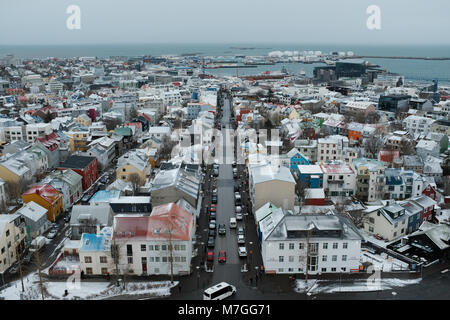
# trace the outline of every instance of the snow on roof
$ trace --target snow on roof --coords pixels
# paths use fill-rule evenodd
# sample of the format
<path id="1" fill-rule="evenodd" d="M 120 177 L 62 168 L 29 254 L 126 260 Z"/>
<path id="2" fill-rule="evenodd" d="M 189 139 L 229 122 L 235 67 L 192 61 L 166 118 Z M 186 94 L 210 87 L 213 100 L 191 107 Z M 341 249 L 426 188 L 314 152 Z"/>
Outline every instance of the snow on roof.
<path id="1" fill-rule="evenodd" d="M 48 210 L 42 207 L 36 203 L 32 201 L 29 202 L 23 205 L 23 207 L 19 209 L 16 213 L 20 214 L 32 220 L 37 222 L 38 221 L 43 217 L 47 218 L 46 214 Z"/>

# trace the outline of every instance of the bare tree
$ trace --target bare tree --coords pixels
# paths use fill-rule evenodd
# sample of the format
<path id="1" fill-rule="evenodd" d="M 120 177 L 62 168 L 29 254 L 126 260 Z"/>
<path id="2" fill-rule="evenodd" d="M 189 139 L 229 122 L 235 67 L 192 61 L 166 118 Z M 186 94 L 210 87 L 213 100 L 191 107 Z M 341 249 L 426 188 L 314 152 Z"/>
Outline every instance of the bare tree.
<path id="1" fill-rule="evenodd" d="M 160 156 L 161 158 L 166 160 L 170 158 L 172 151 L 173 147 L 177 144 L 177 141 L 174 141 L 167 136 L 164 136 L 162 140 L 161 146 L 159 152 L 160 152 Z"/>
<path id="2" fill-rule="evenodd" d="M 371 135 L 370 137 L 365 139 L 364 142 L 364 147 L 366 154 L 368 154 L 371 158 L 376 159 L 378 155 L 378 154 L 383 147 L 383 142 L 380 136 L 376 135 Z"/>
<path id="3" fill-rule="evenodd" d="M 133 173 L 128 176 L 128 182 L 132 183 L 131 184 L 133 195 L 134 196 L 136 196 L 138 193 L 140 187 L 142 186 L 143 182 L 140 176 L 136 173 Z"/>
<path id="4" fill-rule="evenodd" d="M 304 203 L 307 195 L 308 184 L 304 181 L 301 181 L 301 180 L 297 182 L 296 187 L 296 191 L 298 196 L 301 203 Z"/>
<path id="5" fill-rule="evenodd" d="M 402 155 L 415 155 L 416 151 L 413 142 L 410 140 L 406 139 L 402 141 L 400 147 L 400 151 Z"/>
<path id="6" fill-rule="evenodd" d="M 22 194 L 28 189 L 31 183 L 32 182 L 28 179 L 21 179 L 17 182 L 11 181 L 6 182 L 6 192 L 10 200 L 15 200 L 17 205 L 18 203 L 19 205 L 19 198 L 20 200 Z"/>
<path id="7" fill-rule="evenodd" d="M 116 118 L 112 119 L 106 119 L 103 121 L 108 131 L 113 130 L 117 127 L 120 126 L 122 122 L 118 119 L 114 119 Z"/>

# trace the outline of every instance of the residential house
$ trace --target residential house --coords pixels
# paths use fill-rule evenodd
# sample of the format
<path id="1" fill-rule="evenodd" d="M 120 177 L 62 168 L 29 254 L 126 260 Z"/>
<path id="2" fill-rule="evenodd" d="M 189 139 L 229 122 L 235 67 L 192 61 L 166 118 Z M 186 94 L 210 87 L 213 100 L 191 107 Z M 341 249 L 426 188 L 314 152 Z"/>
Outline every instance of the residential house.
<path id="1" fill-rule="evenodd" d="M 98 178 L 98 160 L 94 157 L 82 156 L 76 155 L 72 155 L 62 164 L 58 168 L 58 170 L 62 170 L 71 169 L 78 174 L 82 176 L 82 185 L 83 191 L 89 189 L 91 185 L 95 183 Z"/>
<path id="2" fill-rule="evenodd" d="M 64 211 L 68 211 L 74 204 L 80 200 L 83 194 L 82 183 L 82 176 L 76 172 L 70 169 L 66 170 L 57 170 L 50 173 L 47 177 L 45 181 L 59 191 L 63 196 L 63 207 Z"/>
<path id="3" fill-rule="evenodd" d="M 260 222 L 260 229 L 262 234 L 261 251 L 265 274 L 303 274 L 307 273 L 311 275 L 327 273 L 349 273 L 358 270 L 360 265 L 361 245 L 362 237 L 356 228 L 346 219 L 340 216 L 328 215 L 291 215 L 287 213 L 276 215 L 274 211 L 270 216 L 276 216 L 276 219 L 266 218 Z"/>
<path id="4" fill-rule="evenodd" d="M 388 202 L 388 204 L 377 208 L 374 211 L 372 207 L 367 208 L 364 213 L 365 217 L 364 222 L 364 230 L 370 234 L 375 234 L 389 241 L 399 238 L 405 235 L 408 229 L 408 221 L 409 217 L 406 213 L 406 209 L 395 202 Z"/>
<path id="5" fill-rule="evenodd" d="M 435 209 L 434 209 L 437 202 L 425 195 L 420 195 L 422 196 L 412 197 L 410 200 L 416 204 L 422 207 L 422 211 L 421 222 L 422 223 L 425 221 L 431 221 L 435 213 Z"/>
<path id="6" fill-rule="evenodd" d="M 323 188 L 323 173 L 321 167 L 318 165 L 299 165 L 298 168 L 299 174 L 298 178 L 301 183 L 304 183 L 307 188 Z"/>
<path id="7" fill-rule="evenodd" d="M 294 210 L 294 205 L 295 189 L 296 183 L 291 172 L 288 168 L 280 166 L 280 167 L 269 164 L 249 165 L 249 193 L 252 206 L 252 212 L 254 213 L 270 200 L 275 206 L 281 207 L 287 210 Z"/>
<path id="8" fill-rule="evenodd" d="M 0 214 L 0 274 L 4 274 L 7 270 L 17 262 L 18 258 L 18 254 L 22 255 L 26 247 L 26 227 L 24 218 L 16 213 L 14 214 Z"/>
<path id="9" fill-rule="evenodd" d="M 79 249 L 80 267 L 80 271 L 87 275 L 108 275 L 115 274 L 115 265 L 111 248 L 112 243 L 113 227 L 104 227 L 97 233 L 83 233 L 80 240 L 81 244 Z"/>
<path id="10" fill-rule="evenodd" d="M 310 159 L 310 161 L 314 163 L 315 162 L 317 161 L 317 140 L 295 140 L 294 145 L 299 151 L 301 154 Z"/>
<path id="11" fill-rule="evenodd" d="M 29 245 L 32 240 L 46 232 L 50 226 L 50 223 L 47 217 L 47 209 L 32 201 L 30 201 L 22 206 L 22 207 L 15 212 L 20 215 L 24 218 L 27 233 L 27 237 L 26 241 Z"/>
<path id="12" fill-rule="evenodd" d="M 63 212 L 63 207 L 62 194 L 52 186 L 48 184 L 37 184 L 28 189 L 22 196 L 23 202 L 27 203 L 32 201 L 47 209 L 47 217 L 49 221 L 55 222 L 56 218 Z"/>
<path id="13" fill-rule="evenodd" d="M 287 157 L 290 159 L 290 168 L 291 172 L 297 172 L 298 174 L 298 165 L 310 165 L 310 159 L 302 155 L 297 148 L 293 148 L 287 153 Z"/>
<path id="14" fill-rule="evenodd" d="M 114 214 L 111 208 L 108 204 L 99 204 L 97 205 L 77 205 L 73 206 L 71 216 L 70 225 L 72 229 L 72 240 L 77 240 L 81 239 L 83 233 L 97 233 L 97 227 L 103 228 L 109 226 L 109 227 L 113 226 L 113 218 Z"/>
<path id="15" fill-rule="evenodd" d="M 86 127 L 90 127 L 92 123 L 92 119 L 86 114 L 82 114 L 80 115 L 74 119 L 74 122 L 81 126 Z"/>
<path id="16" fill-rule="evenodd" d="M 127 182 L 132 181 L 129 179 L 136 175 L 139 179 L 138 183 L 140 187 L 146 182 L 152 171 L 152 167 L 144 151 L 137 149 L 138 150 L 128 152 L 118 159 L 116 173 L 116 178 Z"/>
<path id="17" fill-rule="evenodd" d="M 360 158 L 353 160 L 353 165 L 356 172 L 356 177 L 357 181 L 356 186 L 356 196 L 361 199 L 368 201 L 374 201 L 383 197 L 384 193 L 384 172 L 385 168 L 383 163 L 377 160 L 364 158 Z"/>
<path id="18" fill-rule="evenodd" d="M 193 248 L 193 239 L 195 239 L 195 229 L 194 218 L 190 213 L 179 207 L 174 203 L 169 203 L 164 205 L 154 207 L 150 216 L 143 216 L 117 215 L 114 219 L 115 231 L 114 229 L 113 243 L 115 243 L 119 251 L 119 265 L 120 273 L 124 273 L 138 275 L 169 275 L 172 273 L 175 275 L 187 275 L 192 272 L 191 263 Z"/>
<path id="19" fill-rule="evenodd" d="M 325 164 L 319 165 L 323 173 L 323 187 L 327 195 L 333 197 L 347 197 L 355 195 L 356 185 L 356 174 L 352 167 L 347 164 L 337 163 L 335 164 L 331 163 L 329 164 Z"/>
<path id="20" fill-rule="evenodd" d="M 318 153 L 317 160 L 323 163 L 329 160 L 343 160 L 343 151 L 344 147 L 348 147 L 348 138 L 344 136 L 337 135 L 333 135 L 325 138 L 318 139 Z"/>

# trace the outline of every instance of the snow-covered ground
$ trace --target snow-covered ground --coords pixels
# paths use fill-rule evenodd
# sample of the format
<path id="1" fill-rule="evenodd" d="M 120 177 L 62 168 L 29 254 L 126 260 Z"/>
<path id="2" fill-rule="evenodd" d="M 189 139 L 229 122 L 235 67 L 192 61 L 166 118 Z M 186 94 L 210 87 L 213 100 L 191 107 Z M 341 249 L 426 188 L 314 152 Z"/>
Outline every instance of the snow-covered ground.
<path id="1" fill-rule="evenodd" d="M 166 296 L 170 295 L 170 289 L 178 284 L 177 280 L 172 284 L 168 281 L 154 281 L 132 282 L 127 283 L 127 291 L 121 287 L 117 287 L 109 282 L 78 282 L 56 281 L 44 281 L 45 300 L 76 299 L 103 299 L 114 296 L 131 295 L 150 294 L 156 296 Z M 25 291 L 23 295 L 24 299 L 29 300 L 42 300 L 39 284 L 39 278 L 36 272 L 24 278 L 24 283 Z M 9 287 L 0 292 L 0 297 L 9 300 L 19 300 L 22 289 L 20 280 L 15 282 Z M 64 297 L 65 290 L 68 290 L 68 295 Z"/>
<path id="2" fill-rule="evenodd" d="M 381 255 L 377 255 L 363 250 L 361 253 L 361 263 L 366 262 L 370 262 L 375 270 L 379 270 L 385 272 L 389 272 L 393 270 L 408 270 L 408 264 L 404 262 L 387 255 L 386 253 L 382 253 Z"/>
<path id="3" fill-rule="evenodd" d="M 358 230 L 367 242 L 368 241 L 369 241 L 376 244 L 381 247 L 385 248 L 390 242 L 386 242 L 385 240 L 379 240 L 377 239 L 372 235 L 367 232 L 364 229 L 360 228 L 362 229 L 358 229 Z M 398 240 L 398 239 L 395 240 L 391 242 L 394 242 Z"/>
<path id="4" fill-rule="evenodd" d="M 407 280 L 375 278 L 375 279 L 344 281 L 316 280 L 309 280 L 307 285 L 305 280 L 296 280 L 296 286 L 294 290 L 299 293 L 305 293 L 307 292 L 312 294 L 325 293 L 348 292 L 365 292 L 385 290 L 389 290 L 398 287 L 403 287 L 405 286 L 419 283 L 422 279 L 411 279 Z"/>

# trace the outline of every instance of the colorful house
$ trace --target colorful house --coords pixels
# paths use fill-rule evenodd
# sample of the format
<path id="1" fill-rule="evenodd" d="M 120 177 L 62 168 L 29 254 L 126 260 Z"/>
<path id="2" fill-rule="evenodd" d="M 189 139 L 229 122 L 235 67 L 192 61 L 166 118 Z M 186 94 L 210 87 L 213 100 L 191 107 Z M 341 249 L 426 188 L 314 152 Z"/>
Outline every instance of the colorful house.
<path id="1" fill-rule="evenodd" d="M 323 172 L 320 166 L 318 165 L 298 165 L 299 177 L 300 182 L 302 182 L 306 183 L 307 188 L 323 188 Z"/>
<path id="2" fill-rule="evenodd" d="M 23 202 L 27 203 L 32 201 L 47 209 L 47 216 L 48 220 L 54 222 L 56 218 L 63 212 L 63 203 L 62 194 L 56 189 L 49 184 L 39 184 L 41 185 L 36 185 L 27 190 L 22 196 Z"/>
<path id="3" fill-rule="evenodd" d="M 307 157 L 301 154 L 297 148 L 292 148 L 287 154 L 287 155 L 290 160 L 290 166 L 291 172 L 295 171 L 298 172 L 298 165 L 310 165 L 310 159 Z"/>
<path id="4" fill-rule="evenodd" d="M 82 176 L 82 183 L 83 191 L 88 189 L 98 178 L 98 162 L 97 158 L 93 157 L 84 156 L 72 155 L 57 169 L 60 170 L 71 169 L 77 173 Z"/>

